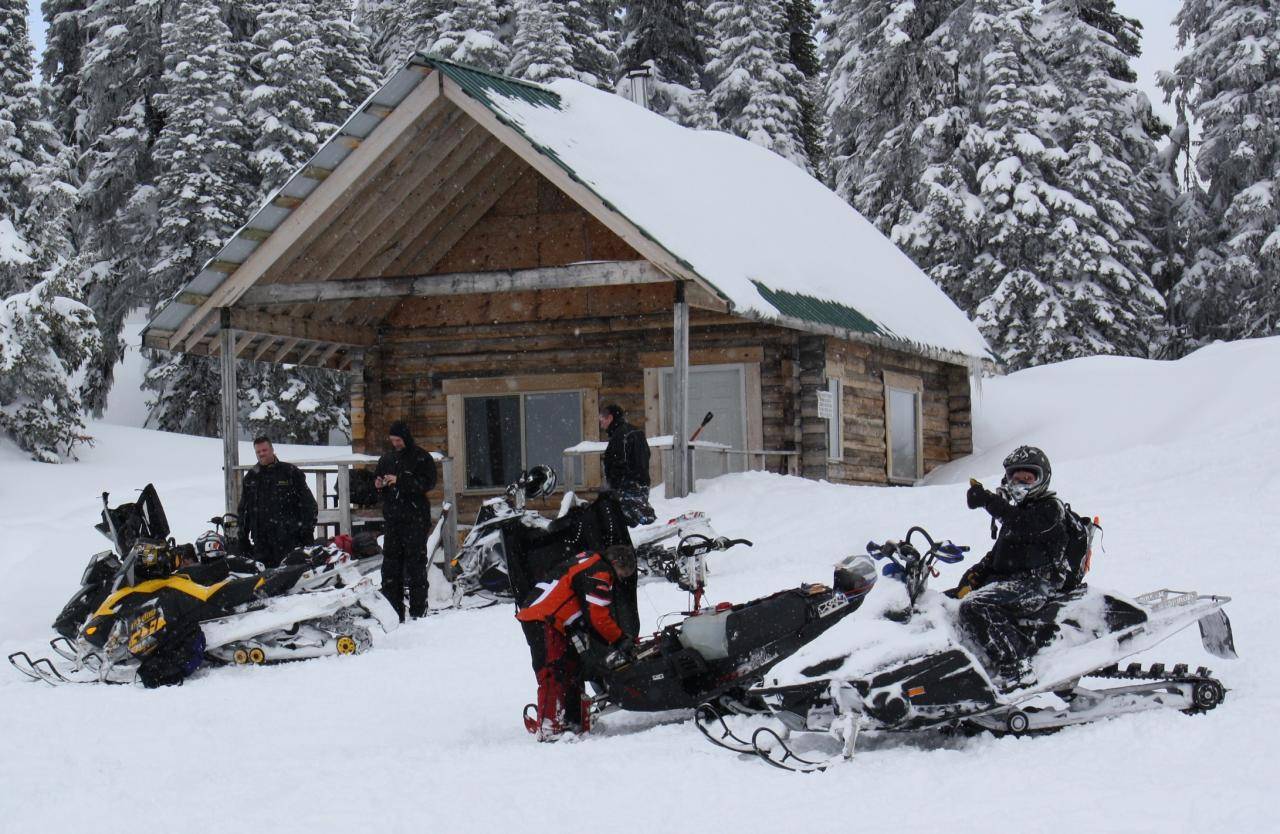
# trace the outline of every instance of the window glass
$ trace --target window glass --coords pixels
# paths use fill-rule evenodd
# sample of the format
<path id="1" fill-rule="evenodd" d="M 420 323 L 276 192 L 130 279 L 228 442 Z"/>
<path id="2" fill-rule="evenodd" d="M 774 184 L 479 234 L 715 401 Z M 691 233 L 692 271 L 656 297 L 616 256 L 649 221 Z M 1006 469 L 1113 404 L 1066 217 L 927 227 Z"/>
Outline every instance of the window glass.
<path id="1" fill-rule="evenodd" d="M 889 425 L 892 444 L 891 449 L 891 477 L 896 479 L 915 480 L 918 476 L 919 450 L 917 446 L 917 393 L 889 387 L 888 392 Z"/>
<path id="2" fill-rule="evenodd" d="M 518 396 L 470 397 L 464 400 L 467 488 L 493 487 L 504 486 L 515 481 L 521 470 L 520 400 Z"/>
<path id="3" fill-rule="evenodd" d="M 565 473 L 563 450 L 579 443 L 583 437 L 581 392 L 524 394 L 525 409 L 524 414 L 525 464 L 527 469 L 542 463 L 554 469 L 565 484 L 581 484 L 581 456 L 575 456 L 570 460 L 575 470 Z"/>

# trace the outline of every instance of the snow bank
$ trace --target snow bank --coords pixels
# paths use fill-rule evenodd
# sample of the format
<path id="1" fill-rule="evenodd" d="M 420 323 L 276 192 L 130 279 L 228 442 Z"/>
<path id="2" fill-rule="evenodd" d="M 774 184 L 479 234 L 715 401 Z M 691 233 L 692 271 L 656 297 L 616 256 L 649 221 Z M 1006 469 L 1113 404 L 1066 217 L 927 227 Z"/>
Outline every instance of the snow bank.
<path id="1" fill-rule="evenodd" d="M 1131 595 L 1162 587 L 1226 594 L 1242 660 L 1231 663 L 1208 657 L 1192 628 L 1142 660 L 1211 666 L 1231 690 L 1225 704 L 1208 715 L 1144 714 L 1027 739 L 867 738 L 857 759 L 821 776 L 795 777 L 708 746 L 679 714 L 610 716 L 599 734 L 576 744 L 536 745 L 518 719 L 534 684 L 521 634 L 506 608 L 446 613 L 396 631 L 366 655 L 255 669 L 222 669 L 170 690 L 48 688 L 0 668 L 0 813 L 11 830 L 71 831 L 99 824 L 105 812 L 122 830 L 171 819 L 189 833 L 271 828 L 279 832 L 559 830 L 564 818 L 535 811 L 581 784 L 608 785 L 611 830 L 644 832 L 710 825 L 731 832 L 862 830 L 982 832 L 998 827 L 1045 832 L 1271 830 L 1277 734 L 1269 721 L 1280 699 L 1280 654 L 1273 640 L 1275 508 L 1280 506 L 1279 338 L 1210 347 L 1182 361 L 1078 360 L 988 381 L 974 417 L 980 454 L 949 466 L 920 488 L 847 487 L 762 473 L 743 473 L 705 482 L 691 499 L 653 502 L 661 518 L 694 508 L 708 511 L 718 532 L 756 542 L 712 558 L 711 601 L 740 601 L 804 581 L 827 580 L 835 560 L 916 524 L 981 551 L 989 540 L 985 515 L 964 509 L 965 478 L 995 479 L 1003 453 L 1021 442 L 1041 442 L 1054 458 L 1056 487 L 1078 509 L 1102 515 L 1106 535 L 1089 581 Z M 219 445 L 214 441 L 94 424 L 99 443 L 75 465 L 43 466 L 0 446 L 0 653 L 41 646 L 90 553 L 106 543 L 91 529 L 102 488 L 119 497 L 153 479 L 181 536 L 193 537 L 220 505 Z M 644 625 L 651 628 L 682 608 L 685 596 L 671 585 L 646 583 L 639 594 Z M 876 628 L 870 618 L 896 590 L 887 584 L 823 639 Z M 158 765 L 189 770 L 174 784 L 141 778 Z M 281 449 L 284 459 L 324 458 L 331 450 Z M 944 567 L 939 586 L 955 582 L 963 564 Z M 214 796 L 206 811 L 192 813 L 192 796 Z"/>

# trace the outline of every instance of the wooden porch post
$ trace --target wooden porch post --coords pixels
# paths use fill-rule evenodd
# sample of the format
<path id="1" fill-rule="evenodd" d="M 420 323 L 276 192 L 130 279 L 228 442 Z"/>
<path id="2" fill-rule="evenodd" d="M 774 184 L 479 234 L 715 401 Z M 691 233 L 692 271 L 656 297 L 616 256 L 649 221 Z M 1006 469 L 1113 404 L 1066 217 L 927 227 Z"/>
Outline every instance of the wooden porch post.
<path id="1" fill-rule="evenodd" d="M 220 311 L 220 329 L 221 403 L 221 412 L 224 464 L 224 489 L 227 514 L 237 512 L 240 494 L 240 480 L 235 467 L 239 464 L 238 451 L 238 394 L 236 372 L 235 332 L 230 325 L 230 309 L 224 306 Z"/>
<path id="2" fill-rule="evenodd" d="M 675 497 L 686 497 L 691 490 L 688 468 L 689 457 L 686 448 L 688 435 L 687 426 L 687 409 L 689 362 L 689 309 L 685 294 L 685 283 L 679 280 L 676 284 L 676 294 L 674 308 L 674 330 L 672 396 L 672 465 L 670 475 L 674 488 L 669 492 Z"/>

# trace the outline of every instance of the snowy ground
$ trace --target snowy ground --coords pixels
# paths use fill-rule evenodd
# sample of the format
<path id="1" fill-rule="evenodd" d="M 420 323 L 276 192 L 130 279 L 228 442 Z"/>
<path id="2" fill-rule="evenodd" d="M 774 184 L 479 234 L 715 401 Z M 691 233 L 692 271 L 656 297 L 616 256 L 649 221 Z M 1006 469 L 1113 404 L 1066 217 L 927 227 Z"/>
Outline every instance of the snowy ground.
<path id="1" fill-rule="evenodd" d="M 964 509 L 964 484 L 971 475 L 994 483 L 1003 453 L 1020 442 L 1037 442 L 1053 457 L 1057 488 L 1077 509 L 1103 517 L 1106 553 L 1095 555 L 1092 583 L 1130 593 L 1166 587 L 1229 594 L 1241 661 L 1219 661 L 1204 653 L 1193 628 L 1142 660 L 1211 665 L 1231 689 L 1227 702 L 1209 715 L 1147 714 L 1031 739 L 976 738 L 943 746 L 912 737 L 868 744 L 853 762 L 817 776 L 790 775 L 711 747 L 679 715 L 610 717 L 600 735 L 575 744 L 537 745 L 518 719 L 534 684 L 520 633 L 506 609 L 445 613 L 386 636 L 370 654 L 267 668 L 214 670 L 173 689 L 51 688 L 0 668 L 0 816 L 7 831 L 74 831 L 109 820 L 121 831 L 151 822 L 179 831 L 407 831 L 553 830 L 604 823 L 609 830 L 642 831 L 715 827 L 725 831 L 1120 831 L 1269 830 L 1280 681 L 1280 651 L 1269 641 L 1280 465 L 1280 339 L 1214 346 L 1175 364 L 1118 359 L 1082 360 L 985 381 L 976 417 L 978 454 L 936 473 L 917 489 L 850 488 L 755 473 L 718 479 L 687 501 L 658 503 L 660 513 L 705 508 L 721 532 L 753 539 L 757 546 L 714 557 L 711 599 L 739 601 L 805 580 L 824 580 L 837 558 L 919 522 L 940 534 L 982 548 L 988 537 L 984 516 Z M 51 619 L 72 591 L 87 556 L 105 543 L 91 528 L 103 488 L 121 498 L 150 480 L 156 482 L 179 536 L 194 537 L 220 505 L 219 443 L 97 423 L 98 445 L 75 464 L 58 467 L 29 463 L 10 446 L 0 446 L 0 651 L 44 645 Z M 645 585 L 640 598 L 647 626 L 684 602 L 670 586 Z M 861 611 L 837 627 L 854 635 Z M 282 449 L 284 458 L 310 456 L 309 450 Z"/>

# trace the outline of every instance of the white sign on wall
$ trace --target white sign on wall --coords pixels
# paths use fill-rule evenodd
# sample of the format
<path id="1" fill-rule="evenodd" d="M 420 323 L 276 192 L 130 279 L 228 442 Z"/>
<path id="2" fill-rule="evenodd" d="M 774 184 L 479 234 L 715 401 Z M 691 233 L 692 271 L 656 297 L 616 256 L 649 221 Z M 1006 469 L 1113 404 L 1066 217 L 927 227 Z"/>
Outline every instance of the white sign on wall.
<path id="1" fill-rule="evenodd" d="M 830 420 L 835 417 L 835 396 L 832 391 L 817 391 L 817 408 L 819 418 Z"/>

